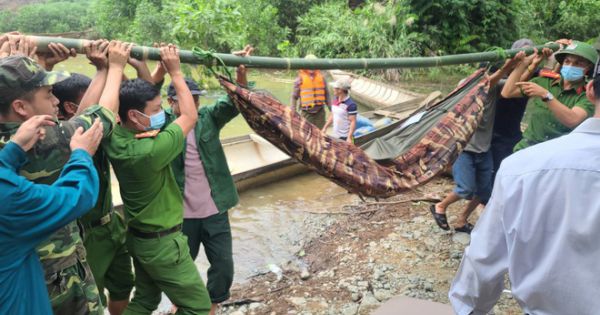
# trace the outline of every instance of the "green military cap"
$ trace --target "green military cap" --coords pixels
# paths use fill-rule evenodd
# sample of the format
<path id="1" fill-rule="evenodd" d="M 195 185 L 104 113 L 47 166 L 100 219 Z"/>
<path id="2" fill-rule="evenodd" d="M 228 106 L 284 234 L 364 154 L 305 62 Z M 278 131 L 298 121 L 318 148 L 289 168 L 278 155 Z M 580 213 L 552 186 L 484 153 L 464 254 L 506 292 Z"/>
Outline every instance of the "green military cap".
<path id="1" fill-rule="evenodd" d="M 557 52 L 554 55 L 557 61 L 562 64 L 564 59 L 568 54 L 573 55 L 579 56 L 585 59 L 595 65 L 598 60 L 598 53 L 593 46 L 583 42 L 573 41 L 571 45 L 569 45 L 564 49 Z"/>
<path id="2" fill-rule="evenodd" d="M 68 72 L 48 71 L 45 70 L 33 60 L 25 56 L 11 56 L 0 59 L 0 93 L 3 99 L 13 98 L 17 98 L 30 91 L 42 86 L 52 85 L 64 80 L 70 76 Z"/>

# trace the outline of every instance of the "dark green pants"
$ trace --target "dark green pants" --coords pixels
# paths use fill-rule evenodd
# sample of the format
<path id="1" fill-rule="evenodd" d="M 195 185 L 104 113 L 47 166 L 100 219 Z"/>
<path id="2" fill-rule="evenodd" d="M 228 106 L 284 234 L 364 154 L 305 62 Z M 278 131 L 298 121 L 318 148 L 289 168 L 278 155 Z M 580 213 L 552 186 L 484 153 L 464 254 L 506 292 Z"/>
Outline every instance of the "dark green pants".
<path id="1" fill-rule="evenodd" d="M 114 212 L 111 222 L 105 225 L 92 228 L 85 230 L 84 244 L 87 252 L 87 259 L 99 290 L 103 305 L 108 305 L 104 292 L 105 287 L 108 291 L 112 301 L 118 301 L 129 300 L 134 284 L 134 278 L 131 258 L 128 252 L 125 244 L 126 230 L 126 226 L 120 214 Z"/>
<path id="2" fill-rule="evenodd" d="M 211 307 L 210 299 L 197 268 L 190 255 L 186 237 L 180 231 L 158 238 L 147 239 L 136 237 L 128 232 L 127 239 L 127 246 L 133 259 L 135 270 L 135 294 L 123 315 L 140 314 L 150 315 L 157 307 L 161 300 L 161 292 L 165 293 L 172 303 L 178 307 L 177 314 L 208 314 Z"/>
<path id="3" fill-rule="evenodd" d="M 212 303 L 220 303 L 230 298 L 230 290 L 233 280 L 234 270 L 232 252 L 232 239 L 228 213 L 214 215 L 203 219 L 184 219 L 183 232 L 188 238 L 188 242 L 191 256 L 195 260 L 199 252 L 200 244 L 204 245 L 205 253 L 210 264 L 207 274 L 207 287 Z"/>
<path id="4" fill-rule="evenodd" d="M 302 110 L 300 110 L 300 115 L 308 121 L 314 125 L 319 128 L 323 128 L 326 122 L 326 113 L 325 108 L 320 108 L 322 109 L 315 113 L 310 113 L 306 111 Z"/>

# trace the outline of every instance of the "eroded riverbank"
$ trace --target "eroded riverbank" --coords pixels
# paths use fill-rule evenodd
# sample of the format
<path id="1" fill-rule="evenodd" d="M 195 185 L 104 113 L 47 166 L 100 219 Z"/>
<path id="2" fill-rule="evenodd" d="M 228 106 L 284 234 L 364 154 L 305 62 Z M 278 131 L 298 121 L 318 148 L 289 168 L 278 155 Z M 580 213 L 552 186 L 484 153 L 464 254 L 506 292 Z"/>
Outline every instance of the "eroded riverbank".
<path id="1" fill-rule="evenodd" d="M 440 178 L 412 192 L 388 199 L 379 205 L 366 205 L 356 201 L 356 206 L 337 208 L 329 212 L 347 212 L 351 214 L 312 214 L 305 224 L 315 231 L 311 239 L 303 242 L 298 259 L 306 265 L 309 273 L 305 273 L 295 260 L 282 266 L 283 275 L 279 281 L 276 274 L 272 272 L 251 278 L 248 282 L 235 285 L 232 291 L 233 295 L 228 305 L 221 310 L 221 314 L 368 314 L 392 296 L 402 295 L 440 302 L 448 303 L 447 293 L 469 239 L 466 234 L 441 231 L 433 222 L 428 211 L 429 202 L 411 201 L 439 197 L 452 188 L 451 180 Z M 494 310 L 494 314 L 521 314 L 519 306 L 506 292 Z M 464 204 L 458 203 L 450 208 L 449 220 L 452 225 L 456 213 Z"/>

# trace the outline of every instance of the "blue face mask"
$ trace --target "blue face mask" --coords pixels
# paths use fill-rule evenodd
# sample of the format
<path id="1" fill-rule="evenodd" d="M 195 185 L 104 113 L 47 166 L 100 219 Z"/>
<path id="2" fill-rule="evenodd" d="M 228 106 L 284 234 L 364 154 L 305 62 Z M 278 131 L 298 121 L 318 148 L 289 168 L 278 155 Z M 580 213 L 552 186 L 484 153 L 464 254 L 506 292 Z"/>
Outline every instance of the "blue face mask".
<path id="1" fill-rule="evenodd" d="M 166 119 L 165 113 L 163 109 L 161 111 L 153 115 L 149 116 L 143 113 L 138 111 L 138 113 L 139 113 L 148 118 L 149 118 L 150 122 L 150 126 L 149 127 L 145 127 L 143 128 L 147 131 L 152 130 L 156 130 L 160 129 L 164 126 Z"/>
<path id="2" fill-rule="evenodd" d="M 584 76 L 584 69 L 579 67 L 574 66 L 564 65 L 561 69 L 561 75 L 564 80 L 573 82 L 576 81 L 581 80 Z"/>

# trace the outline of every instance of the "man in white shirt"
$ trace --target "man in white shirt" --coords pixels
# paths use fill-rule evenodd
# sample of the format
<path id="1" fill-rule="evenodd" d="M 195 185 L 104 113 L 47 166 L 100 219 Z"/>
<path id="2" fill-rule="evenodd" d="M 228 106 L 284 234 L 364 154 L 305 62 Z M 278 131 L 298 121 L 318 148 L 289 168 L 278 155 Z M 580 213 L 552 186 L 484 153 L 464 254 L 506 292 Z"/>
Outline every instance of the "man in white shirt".
<path id="1" fill-rule="evenodd" d="M 459 314 L 487 314 L 498 300 L 504 287 L 504 276 L 507 272 L 511 283 L 512 294 L 525 313 L 533 315 L 560 314 L 598 314 L 600 307 L 600 273 L 597 268 L 600 257 L 600 202 L 596 192 L 600 189 L 600 76 L 588 85 L 587 95 L 595 106 L 595 115 L 585 121 L 570 134 L 539 144 L 518 152 L 504 160 L 498 173 L 491 199 L 473 232 L 471 245 L 467 248 L 460 267 L 450 289 L 449 297 L 455 312 Z"/>

